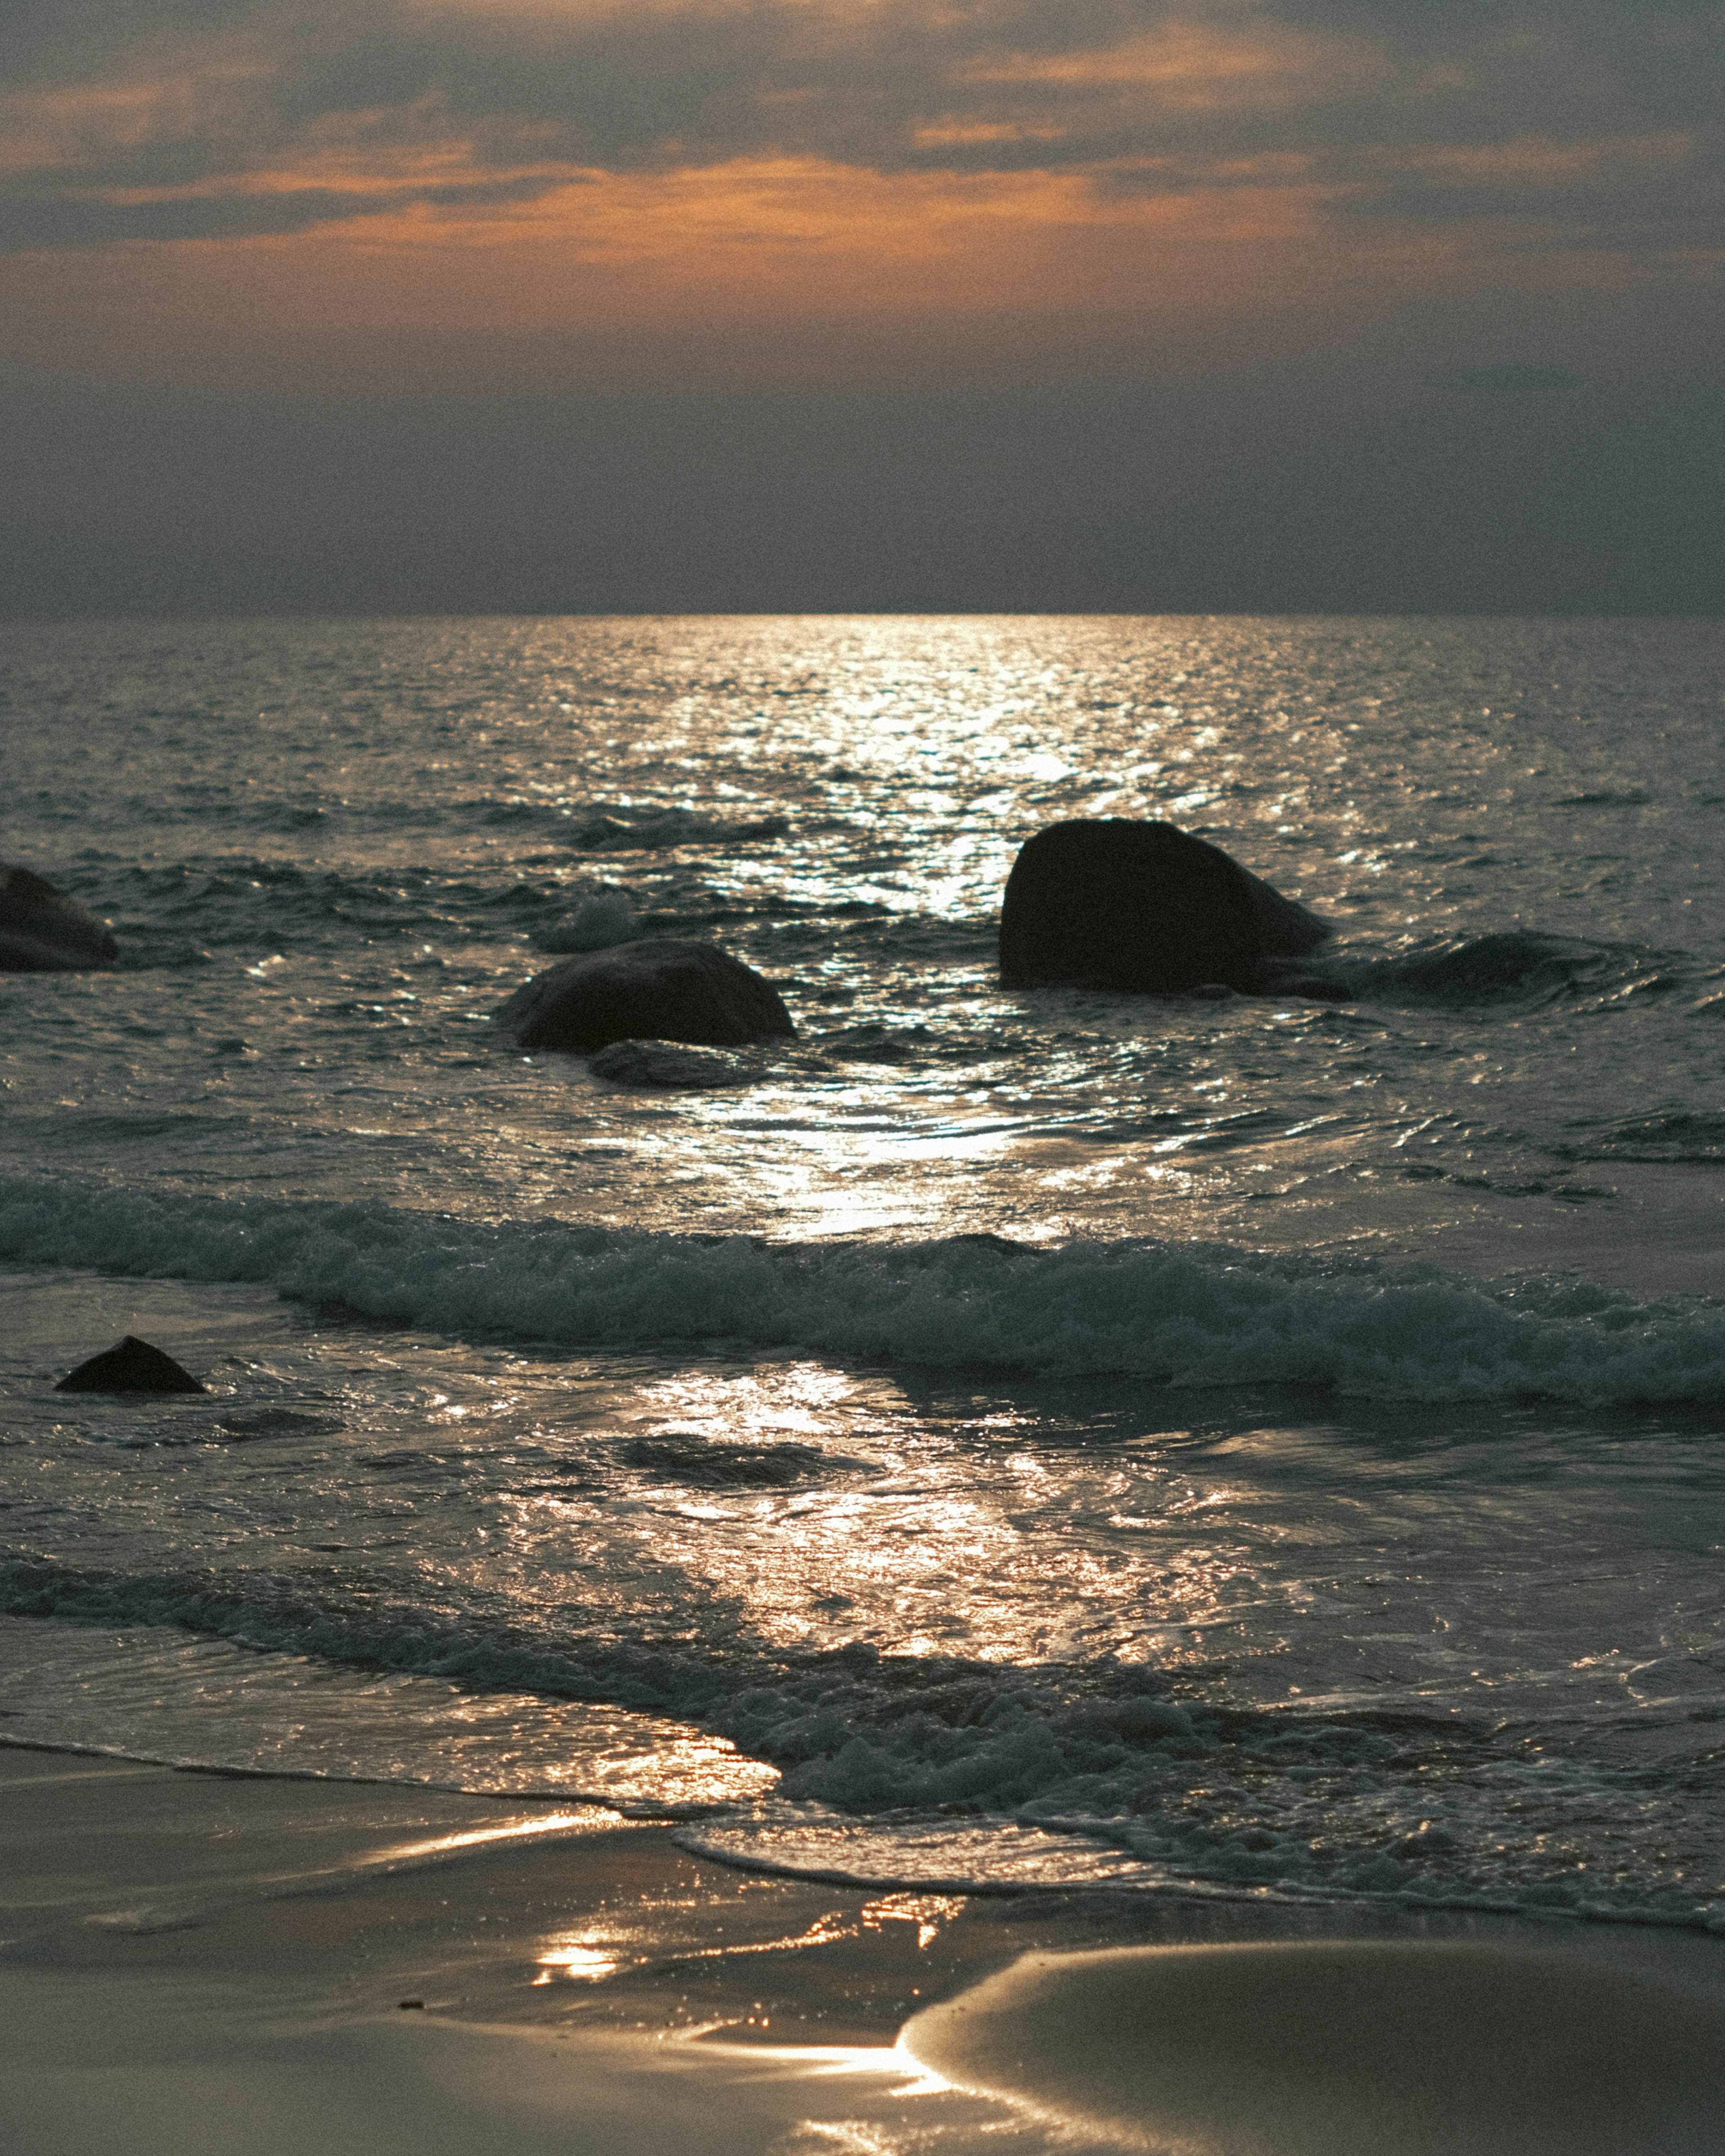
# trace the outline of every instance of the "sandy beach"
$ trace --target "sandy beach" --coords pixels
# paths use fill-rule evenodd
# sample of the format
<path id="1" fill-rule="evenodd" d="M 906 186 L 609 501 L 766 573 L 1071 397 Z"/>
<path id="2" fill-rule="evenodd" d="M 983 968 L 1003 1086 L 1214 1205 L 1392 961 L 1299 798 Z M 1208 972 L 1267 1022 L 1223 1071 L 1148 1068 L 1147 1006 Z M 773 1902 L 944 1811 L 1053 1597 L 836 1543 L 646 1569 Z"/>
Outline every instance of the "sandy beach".
<path id="1" fill-rule="evenodd" d="M 686 1855 L 666 1825 L 629 1824 L 600 1809 L 519 1804 L 398 1787 L 219 1775 L 16 1747 L 0 1753 L 5 1896 L 0 1925 L 0 2114 L 13 2156 L 228 2156 L 228 2151 L 696 2150 L 734 2156 L 1136 2147 L 1240 2156 L 1272 2151 L 1710 2151 L 1725 2148 L 1725 1949 L 1714 1939 L 1628 1928 L 1394 1918 L 1106 1896 L 917 1896 L 735 1871 Z"/>
<path id="2" fill-rule="evenodd" d="M 892 2045 L 922 1985 L 919 1938 L 932 1913 L 909 1902 L 727 1872 L 682 1856 L 662 1826 L 631 1826 L 602 1811 L 516 1807 L 439 1793 L 215 1776 L 33 1751 L 0 1753 L 5 1856 L 0 2114 L 13 2156 L 250 2149 L 752 2149 L 863 2146 L 932 2105 L 947 2131 L 1011 2123 L 1011 2107 L 948 2093 L 903 2094 L 918 2071 Z M 947 1984 L 963 1950 L 940 1964 Z"/>

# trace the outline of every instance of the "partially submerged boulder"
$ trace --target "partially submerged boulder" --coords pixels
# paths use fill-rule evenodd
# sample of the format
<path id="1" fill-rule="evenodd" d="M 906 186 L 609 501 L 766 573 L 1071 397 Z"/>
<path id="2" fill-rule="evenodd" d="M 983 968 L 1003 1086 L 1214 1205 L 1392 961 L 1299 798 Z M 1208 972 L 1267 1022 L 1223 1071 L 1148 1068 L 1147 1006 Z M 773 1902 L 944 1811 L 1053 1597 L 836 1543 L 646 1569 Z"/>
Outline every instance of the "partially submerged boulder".
<path id="1" fill-rule="evenodd" d="M 1288 960 L 1301 956 L 1331 935 L 1327 923 L 1250 874 L 1221 850 L 1165 822 L 1075 819 L 1055 824 L 1033 836 L 1020 850 L 1007 883 L 1000 924 L 1000 973 L 1009 985 L 1060 983 L 1172 995 L 1217 983 L 1245 993 L 1313 993 L 1292 985 Z M 1324 983 L 1321 992 L 1341 1000 L 1349 993 L 1339 983 Z"/>
<path id="2" fill-rule="evenodd" d="M 53 972 L 110 968 L 119 957 L 118 946 L 104 923 L 77 901 L 64 896 L 48 881 L 23 867 L 0 864 L 0 970 Z"/>
<path id="3" fill-rule="evenodd" d="M 524 1048 L 592 1051 L 621 1040 L 653 1040 L 724 1047 L 794 1034 L 795 1028 L 777 990 L 750 968 L 712 945 L 685 937 L 641 938 L 567 960 L 542 972 L 508 998 L 495 1015 Z"/>
<path id="4" fill-rule="evenodd" d="M 78 1366 L 55 1386 L 57 1392 L 116 1394 L 140 1393 L 167 1394 L 204 1393 L 208 1389 L 165 1353 L 135 1336 L 127 1335 L 115 1347 L 91 1358 Z"/>
<path id="5" fill-rule="evenodd" d="M 675 1045 L 663 1040 L 631 1039 L 614 1042 L 592 1055 L 588 1065 L 590 1074 L 610 1083 L 638 1089 L 707 1090 L 750 1086 L 763 1075 L 759 1064 L 726 1050 Z"/>

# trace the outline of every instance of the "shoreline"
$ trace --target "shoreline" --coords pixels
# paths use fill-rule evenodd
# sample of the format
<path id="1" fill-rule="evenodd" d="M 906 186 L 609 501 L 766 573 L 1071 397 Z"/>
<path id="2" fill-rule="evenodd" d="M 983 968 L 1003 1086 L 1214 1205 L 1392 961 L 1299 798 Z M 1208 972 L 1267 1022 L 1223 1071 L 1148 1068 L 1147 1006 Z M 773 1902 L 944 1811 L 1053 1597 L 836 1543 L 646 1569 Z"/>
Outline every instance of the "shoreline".
<path id="1" fill-rule="evenodd" d="M 8 1886 L 0 1913 L 0 2108 L 13 2156 L 216 2156 L 240 2144 L 208 2092 L 221 2087 L 244 2108 L 244 2145 L 264 2156 L 305 2144 L 305 2107 L 317 2107 L 316 2146 L 340 2156 L 505 2145 L 523 2152 L 686 2148 L 723 2156 L 1009 2149 L 1131 2147 L 1142 2086 L 1115 2076 L 1112 2112 L 1047 2095 L 1095 2015 L 1019 2011 L 1027 1971 L 1079 1979 L 1092 1964 L 1233 1956 L 1247 1976 L 1272 1954 L 1385 1953 L 1417 1984 L 1459 1949 L 1500 1969 L 1520 1959 L 1562 1966 L 1580 1987 L 1679 1986 L 1725 2030 L 1725 1940 L 1632 1927 L 1405 1915 L 1071 1892 L 980 1896 L 895 1892 L 732 1868 L 679 1847 L 670 1824 L 632 1822 L 597 1806 L 547 1806 L 398 1785 L 237 1776 L 10 1745 L 0 1749 L 0 1844 Z M 950 2044 L 923 2073 L 900 2038 L 986 2005 L 1004 1986 L 1022 2071 L 967 2071 Z M 1353 2056 L 1353 2092 L 1383 2097 L 1398 2055 Z M 1180 2041 L 1226 2061 L 1226 2014 Z M 1245 2149 L 1218 2097 L 1216 2151 Z M 1481 2046 L 1450 2015 L 1450 2049 Z M 1406 2146 L 1462 2148 L 1440 2134 Z"/>

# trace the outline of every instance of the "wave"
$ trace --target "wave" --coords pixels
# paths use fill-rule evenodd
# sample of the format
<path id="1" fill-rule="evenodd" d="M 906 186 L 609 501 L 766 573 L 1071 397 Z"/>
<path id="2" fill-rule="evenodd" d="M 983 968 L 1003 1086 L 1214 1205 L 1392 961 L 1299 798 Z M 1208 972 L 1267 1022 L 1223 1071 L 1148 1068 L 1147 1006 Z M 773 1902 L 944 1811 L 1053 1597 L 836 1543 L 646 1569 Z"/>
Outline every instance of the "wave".
<path id="1" fill-rule="evenodd" d="M 262 942 L 268 947 L 284 935 L 323 937 L 332 932 L 359 932 L 367 937 L 418 937 L 447 930 L 452 907 L 495 905 L 496 895 L 476 884 L 458 882 L 431 870 L 408 866 L 390 875 L 364 876 L 321 865 L 231 856 L 137 869 L 122 881 L 110 907 L 122 942 L 122 962 L 169 963 L 158 948 L 190 934 L 209 947 L 251 948 Z"/>
<path id="2" fill-rule="evenodd" d="M 122 1630 L 157 1625 L 331 1665 L 438 1678 L 465 1691 L 603 1703 L 703 1726 L 778 1772 L 773 1793 L 755 1805 L 682 1805 L 708 1816 L 680 1838 L 711 1856 L 752 1868 L 966 1891 L 1093 1882 L 1312 1901 L 1381 1900 L 1725 1928 L 1721 1902 L 1646 1845 L 1649 1789 L 1643 1774 L 1527 1753 L 1519 1732 L 1437 1714 L 1331 1701 L 1301 1707 L 1235 1706 L 1208 1700 L 1153 1669 L 1112 1663 L 1011 1665 L 880 1653 L 865 1642 L 803 1652 L 757 1640 L 625 1639 L 603 1628 L 583 1633 L 577 1602 L 530 1611 L 443 1590 L 425 1604 L 364 1578 L 191 1571 L 130 1575 L 28 1558 L 0 1561 L 0 1612 Z M 598 1784 L 578 1791 L 593 1801 L 617 1801 Z"/>
<path id="3" fill-rule="evenodd" d="M 1579 1162 L 1625 1162 L 1679 1165 L 1725 1163 L 1725 1113 L 1704 1111 L 1681 1111 L 1604 1124 L 1585 1137 L 1548 1148 L 1556 1158 Z"/>
<path id="4" fill-rule="evenodd" d="M 1452 1004 L 1550 999 L 1577 984 L 1591 982 L 1610 959 L 1605 949 L 1573 939 L 1515 930 L 1450 941 L 1368 965 L 1338 968 L 1358 997 L 1366 999 L 1389 997 Z"/>
<path id="5" fill-rule="evenodd" d="M 1378 1399 L 1440 1401 L 1542 1397 L 1586 1404 L 1725 1399 L 1725 1307 L 1690 1297 L 1646 1302 L 1584 1282 L 1480 1283 L 1430 1267 L 1259 1254 L 1220 1246 L 1131 1239 L 1035 1249 L 986 1235 L 911 1243 L 793 1245 L 738 1235 L 670 1235 L 544 1220 L 480 1221 L 372 1204 L 208 1199 L 68 1178 L 0 1176 L 0 1253 L 14 1259 L 153 1277 L 260 1283 L 288 1296 L 459 1334 L 479 1332 L 586 1347 L 719 1338 L 935 1365 L 989 1364 L 1056 1375 L 1124 1372 L 1184 1387 L 1273 1383 L 1318 1386 Z"/>
<path id="6" fill-rule="evenodd" d="M 115 921 L 125 968 L 190 963 L 209 953 L 199 947 L 251 948 L 290 937 L 324 945 L 331 939 L 493 939 L 526 932 L 537 948 L 555 951 L 598 948 L 628 934 L 770 918 L 791 921 L 892 917 L 881 904 L 847 900 L 825 904 L 766 892 L 718 894 L 681 880 L 670 913 L 660 909 L 637 921 L 641 896 L 597 880 L 567 882 L 570 852 L 622 855 L 765 843 L 782 834 L 778 825 L 732 824 L 669 810 L 629 825 L 604 816 L 560 833 L 557 850 L 528 856 L 507 881 L 421 863 L 402 863 L 370 874 L 348 868 L 241 855 L 215 856 L 133 869 L 91 896 L 95 909 Z"/>
<path id="7" fill-rule="evenodd" d="M 787 817 L 729 818 L 672 804 L 593 803 L 575 803 L 563 800 L 486 796 L 452 801 L 439 814 L 459 829 L 489 828 L 536 831 L 577 852 L 660 852 L 685 848 L 718 849 L 776 843 L 791 834 L 792 824 Z M 424 804 L 373 803 L 371 819 L 392 830 L 409 817 L 423 816 Z M 829 816 L 798 828 L 806 830 L 835 828 Z"/>
<path id="8" fill-rule="evenodd" d="M 787 837 L 791 827 L 783 816 L 732 820 L 676 807 L 598 807 L 570 814 L 560 836 L 567 846 L 582 852 L 654 852 L 685 848 L 724 848 L 774 843 Z M 814 828 L 831 828 L 829 819 Z"/>

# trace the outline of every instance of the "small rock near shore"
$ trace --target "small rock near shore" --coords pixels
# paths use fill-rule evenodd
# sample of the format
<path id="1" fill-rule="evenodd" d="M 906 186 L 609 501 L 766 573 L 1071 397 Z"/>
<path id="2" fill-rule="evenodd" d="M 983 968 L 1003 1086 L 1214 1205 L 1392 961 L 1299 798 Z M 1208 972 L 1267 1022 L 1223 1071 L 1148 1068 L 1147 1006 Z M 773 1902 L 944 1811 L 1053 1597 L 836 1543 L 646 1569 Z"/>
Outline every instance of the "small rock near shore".
<path id="1" fill-rule="evenodd" d="M 208 1389 L 172 1358 L 151 1344 L 128 1334 L 115 1347 L 85 1360 L 54 1388 L 59 1392 L 118 1394 L 133 1393 L 173 1394 L 204 1393 Z"/>

